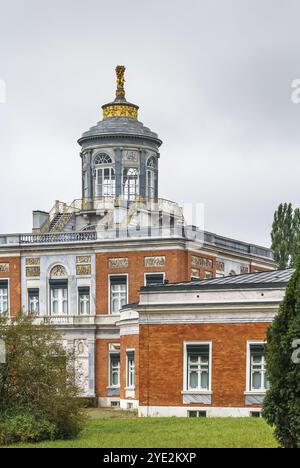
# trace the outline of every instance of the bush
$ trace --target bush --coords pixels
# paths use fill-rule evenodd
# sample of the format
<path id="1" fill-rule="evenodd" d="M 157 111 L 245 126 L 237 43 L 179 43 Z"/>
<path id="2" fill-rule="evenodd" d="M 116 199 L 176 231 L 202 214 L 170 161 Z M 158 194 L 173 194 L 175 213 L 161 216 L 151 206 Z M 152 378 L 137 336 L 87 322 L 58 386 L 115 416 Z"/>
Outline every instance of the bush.
<path id="1" fill-rule="evenodd" d="M 5 445 L 21 442 L 36 442 L 46 440 L 53 440 L 56 436 L 57 429 L 55 425 L 45 420 L 39 420 L 31 415 L 19 415 L 10 417 L 0 422 L 0 444 Z"/>
<path id="2" fill-rule="evenodd" d="M 62 344 L 63 338 L 53 326 L 48 324 L 36 325 L 33 317 L 20 314 L 13 318 L 0 317 L 0 337 L 6 344 L 6 363 L 0 365 L 0 422 L 3 421 L 4 438 L 13 425 L 13 434 L 18 434 L 17 427 L 11 418 L 20 415 L 32 415 L 32 419 L 21 419 L 18 423 L 22 427 L 28 428 L 28 434 L 32 432 L 34 440 L 36 432 L 43 434 L 53 433 L 52 428 L 55 427 L 56 437 L 64 439 L 76 437 L 82 429 L 84 421 L 83 402 L 80 396 L 81 390 L 78 384 L 81 378 L 81 371 L 76 366 L 76 356 L 73 351 L 65 349 Z M 40 423 L 46 421 L 46 428 L 42 427 Z"/>

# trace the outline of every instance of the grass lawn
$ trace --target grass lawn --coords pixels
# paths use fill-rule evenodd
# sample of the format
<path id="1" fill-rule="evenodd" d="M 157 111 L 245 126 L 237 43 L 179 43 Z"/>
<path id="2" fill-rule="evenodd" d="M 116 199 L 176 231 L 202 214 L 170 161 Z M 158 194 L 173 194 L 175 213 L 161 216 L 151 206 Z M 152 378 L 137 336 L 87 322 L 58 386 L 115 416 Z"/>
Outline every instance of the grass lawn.
<path id="1" fill-rule="evenodd" d="M 248 418 L 197 418 L 137 418 L 132 415 L 120 411 L 114 413 L 105 411 L 98 419 L 96 414 L 90 413 L 91 418 L 87 421 L 84 430 L 76 440 L 46 442 L 35 444 L 18 445 L 15 447 L 64 448 L 197 448 L 223 447 L 234 448 L 270 448 L 278 446 L 273 436 L 272 431 L 262 419 Z"/>

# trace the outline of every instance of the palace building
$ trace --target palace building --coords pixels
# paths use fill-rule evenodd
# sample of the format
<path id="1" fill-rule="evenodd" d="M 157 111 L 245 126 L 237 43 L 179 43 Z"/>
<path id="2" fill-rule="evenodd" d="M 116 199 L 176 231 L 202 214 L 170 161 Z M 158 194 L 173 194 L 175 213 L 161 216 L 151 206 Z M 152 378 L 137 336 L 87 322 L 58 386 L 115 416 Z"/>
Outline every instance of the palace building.
<path id="1" fill-rule="evenodd" d="M 82 169 L 82 197 L 70 203 L 57 201 L 49 212 L 33 211 L 33 228 L 31 233 L 0 235 L 0 313 L 12 316 L 21 311 L 35 315 L 36 322 L 52 323 L 61 331 L 65 345 L 75 353 L 83 396 L 97 399 L 99 405 L 139 409 L 141 415 L 154 414 L 199 415 L 210 408 L 229 413 L 221 408 L 235 407 L 234 413 L 249 413 L 247 405 L 259 405 L 262 399 L 255 395 L 263 390 L 261 381 L 253 398 L 248 384 L 242 389 L 242 371 L 258 382 L 254 369 L 256 363 L 259 375 L 263 378 L 263 357 L 258 350 L 282 293 L 283 284 L 274 275 L 275 264 L 270 249 L 204 231 L 185 222 L 182 208 L 177 203 L 159 198 L 159 166 L 161 139 L 138 120 L 138 106 L 126 100 L 124 86 L 124 67 L 118 65 L 116 99 L 102 106 L 104 118 L 78 139 Z M 255 277 L 266 279 L 259 288 Z M 251 366 L 245 357 L 254 355 Z M 249 282 L 240 282 L 239 278 L 249 278 Z"/>

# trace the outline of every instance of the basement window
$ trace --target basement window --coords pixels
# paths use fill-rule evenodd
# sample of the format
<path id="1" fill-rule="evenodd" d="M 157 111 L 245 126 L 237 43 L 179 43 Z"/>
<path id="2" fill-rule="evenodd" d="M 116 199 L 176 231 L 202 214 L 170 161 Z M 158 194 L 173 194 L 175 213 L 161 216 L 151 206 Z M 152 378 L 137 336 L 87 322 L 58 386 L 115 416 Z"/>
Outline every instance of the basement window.
<path id="1" fill-rule="evenodd" d="M 120 402 L 118 401 L 111 401 L 111 407 L 114 408 L 119 408 L 120 406 Z"/>
<path id="2" fill-rule="evenodd" d="M 203 417 L 207 417 L 207 412 L 205 411 L 188 411 L 188 417 L 192 418 L 193 417 L 199 417 L 197 418 Z"/>
<path id="3" fill-rule="evenodd" d="M 251 411 L 250 413 L 250 417 L 257 418 L 261 418 L 262 416 L 262 415 L 261 411 Z"/>

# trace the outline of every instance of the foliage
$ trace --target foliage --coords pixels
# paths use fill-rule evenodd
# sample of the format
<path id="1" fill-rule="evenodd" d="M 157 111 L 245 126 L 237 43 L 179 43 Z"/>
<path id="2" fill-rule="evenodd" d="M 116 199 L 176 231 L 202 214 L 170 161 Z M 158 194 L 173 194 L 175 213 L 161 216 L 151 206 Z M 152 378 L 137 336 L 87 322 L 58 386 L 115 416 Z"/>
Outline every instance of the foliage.
<path id="1" fill-rule="evenodd" d="M 47 324 L 36 325 L 33 317 L 21 315 L 11 319 L 0 317 L 0 338 L 5 341 L 6 347 L 7 363 L 0 365 L 0 416 L 1 420 L 26 413 L 34 416 L 37 421 L 45 421 L 56 426 L 56 436 L 62 438 L 74 437 L 78 434 L 82 426 L 83 418 L 79 396 L 79 390 L 75 382 L 75 375 L 72 354 L 68 353 L 62 345 L 62 338 L 55 328 Z"/>
<path id="2" fill-rule="evenodd" d="M 0 444 L 5 445 L 21 442 L 29 442 L 29 443 L 47 440 L 54 440 L 56 436 L 56 426 L 48 421 L 41 420 L 37 420 L 37 418 L 32 415 L 27 415 L 23 414 L 23 415 L 14 416 L 6 418 L 4 421 L 0 421 Z"/>
<path id="3" fill-rule="evenodd" d="M 291 202 L 290 204 L 286 203 L 284 204 L 280 204 L 274 215 L 274 221 L 273 221 L 271 237 L 272 241 L 272 245 L 271 247 L 273 251 L 275 260 L 278 264 L 279 268 L 286 268 L 290 266 L 293 262 L 293 256 L 295 248 L 294 237 L 294 214 Z"/>
<path id="4" fill-rule="evenodd" d="M 268 331 L 266 349 L 267 368 L 270 385 L 270 389 L 267 393 L 264 404 L 264 409 L 263 414 L 268 423 L 275 426 L 275 435 L 283 447 L 295 447 L 300 448 L 300 364 L 295 364 L 292 360 L 293 351 L 292 346 L 293 341 L 300 338 L 300 258 L 297 262 L 297 268 L 287 287 L 285 297 L 280 307 L 279 312 Z"/>

